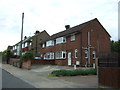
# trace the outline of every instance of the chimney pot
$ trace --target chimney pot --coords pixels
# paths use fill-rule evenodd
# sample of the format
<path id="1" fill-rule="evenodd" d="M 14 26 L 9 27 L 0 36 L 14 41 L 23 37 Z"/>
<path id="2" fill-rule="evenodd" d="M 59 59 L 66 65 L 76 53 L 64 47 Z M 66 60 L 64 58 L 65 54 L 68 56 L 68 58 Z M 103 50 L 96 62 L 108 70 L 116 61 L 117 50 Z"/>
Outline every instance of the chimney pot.
<path id="1" fill-rule="evenodd" d="M 70 28 L 70 25 L 65 25 L 65 28 L 68 29 Z"/>

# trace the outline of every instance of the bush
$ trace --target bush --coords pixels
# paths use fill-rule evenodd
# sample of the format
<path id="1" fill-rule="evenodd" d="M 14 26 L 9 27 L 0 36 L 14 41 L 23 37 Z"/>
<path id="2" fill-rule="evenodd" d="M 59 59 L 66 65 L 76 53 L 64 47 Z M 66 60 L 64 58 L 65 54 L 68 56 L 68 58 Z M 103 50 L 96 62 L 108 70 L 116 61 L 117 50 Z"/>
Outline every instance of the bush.
<path id="1" fill-rule="evenodd" d="M 33 52 L 26 52 L 26 53 L 22 55 L 21 59 L 25 61 L 25 60 L 32 59 L 33 59 Z"/>
<path id="2" fill-rule="evenodd" d="M 51 73 L 52 75 L 61 76 L 70 76 L 83 75 L 96 75 L 97 74 L 97 70 L 95 69 L 78 69 L 76 70 L 56 70 Z"/>

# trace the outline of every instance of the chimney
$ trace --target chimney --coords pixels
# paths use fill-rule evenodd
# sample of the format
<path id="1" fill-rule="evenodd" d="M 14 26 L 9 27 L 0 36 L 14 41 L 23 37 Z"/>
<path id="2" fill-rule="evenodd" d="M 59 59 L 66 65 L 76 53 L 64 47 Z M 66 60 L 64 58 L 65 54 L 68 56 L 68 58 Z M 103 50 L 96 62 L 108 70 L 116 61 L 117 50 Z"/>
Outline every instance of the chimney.
<path id="1" fill-rule="evenodd" d="M 70 25 L 65 25 L 65 28 L 68 29 L 70 28 Z"/>
<path id="2" fill-rule="evenodd" d="M 33 34 L 37 34 L 40 33 L 37 29 L 36 32 Z"/>

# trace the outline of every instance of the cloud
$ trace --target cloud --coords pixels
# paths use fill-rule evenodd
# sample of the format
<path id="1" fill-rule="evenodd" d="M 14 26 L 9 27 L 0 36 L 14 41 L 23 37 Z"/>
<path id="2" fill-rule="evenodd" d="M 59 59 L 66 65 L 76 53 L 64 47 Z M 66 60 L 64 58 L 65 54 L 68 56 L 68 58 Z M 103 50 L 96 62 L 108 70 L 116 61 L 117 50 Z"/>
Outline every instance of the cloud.
<path id="1" fill-rule="evenodd" d="M 118 9 L 117 11 L 118 0 L 0 0 L 0 34 L 2 37 L 5 36 L 4 39 L 4 46 L 1 46 L 1 43 L 0 45 L 1 49 L 2 50 L 6 49 L 7 45 L 12 45 L 18 42 L 19 42 L 20 38 L 21 28 L 22 16 L 22 12 L 26 13 L 25 14 L 24 23 L 24 37 L 25 35 L 28 36 L 33 35 L 33 33 L 37 30 L 41 30 L 39 31 L 45 30 L 51 35 L 65 29 L 64 26 L 67 24 L 71 24 L 69 25 L 74 26 L 89 20 L 94 18 L 98 18 L 99 20 L 106 29 L 111 35 L 112 37 L 112 39 L 117 40 L 116 33 L 117 35 L 117 26 L 118 28 L 117 22 L 118 20 L 117 15 Z M 3 40 L 1 39 L 0 39 L 1 42 Z M 12 40 L 11 41 L 11 42 L 8 41 Z"/>

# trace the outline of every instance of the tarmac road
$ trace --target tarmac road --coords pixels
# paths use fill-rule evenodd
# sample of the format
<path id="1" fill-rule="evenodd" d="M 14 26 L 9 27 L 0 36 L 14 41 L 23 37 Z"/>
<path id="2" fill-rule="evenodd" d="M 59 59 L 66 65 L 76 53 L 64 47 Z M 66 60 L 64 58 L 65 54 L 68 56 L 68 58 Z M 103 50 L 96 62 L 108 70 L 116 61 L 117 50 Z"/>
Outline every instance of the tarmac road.
<path id="1" fill-rule="evenodd" d="M 2 70 L 2 88 L 35 88 L 35 87 L 31 85 L 20 79 L 7 72 L 4 70 Z"/>

